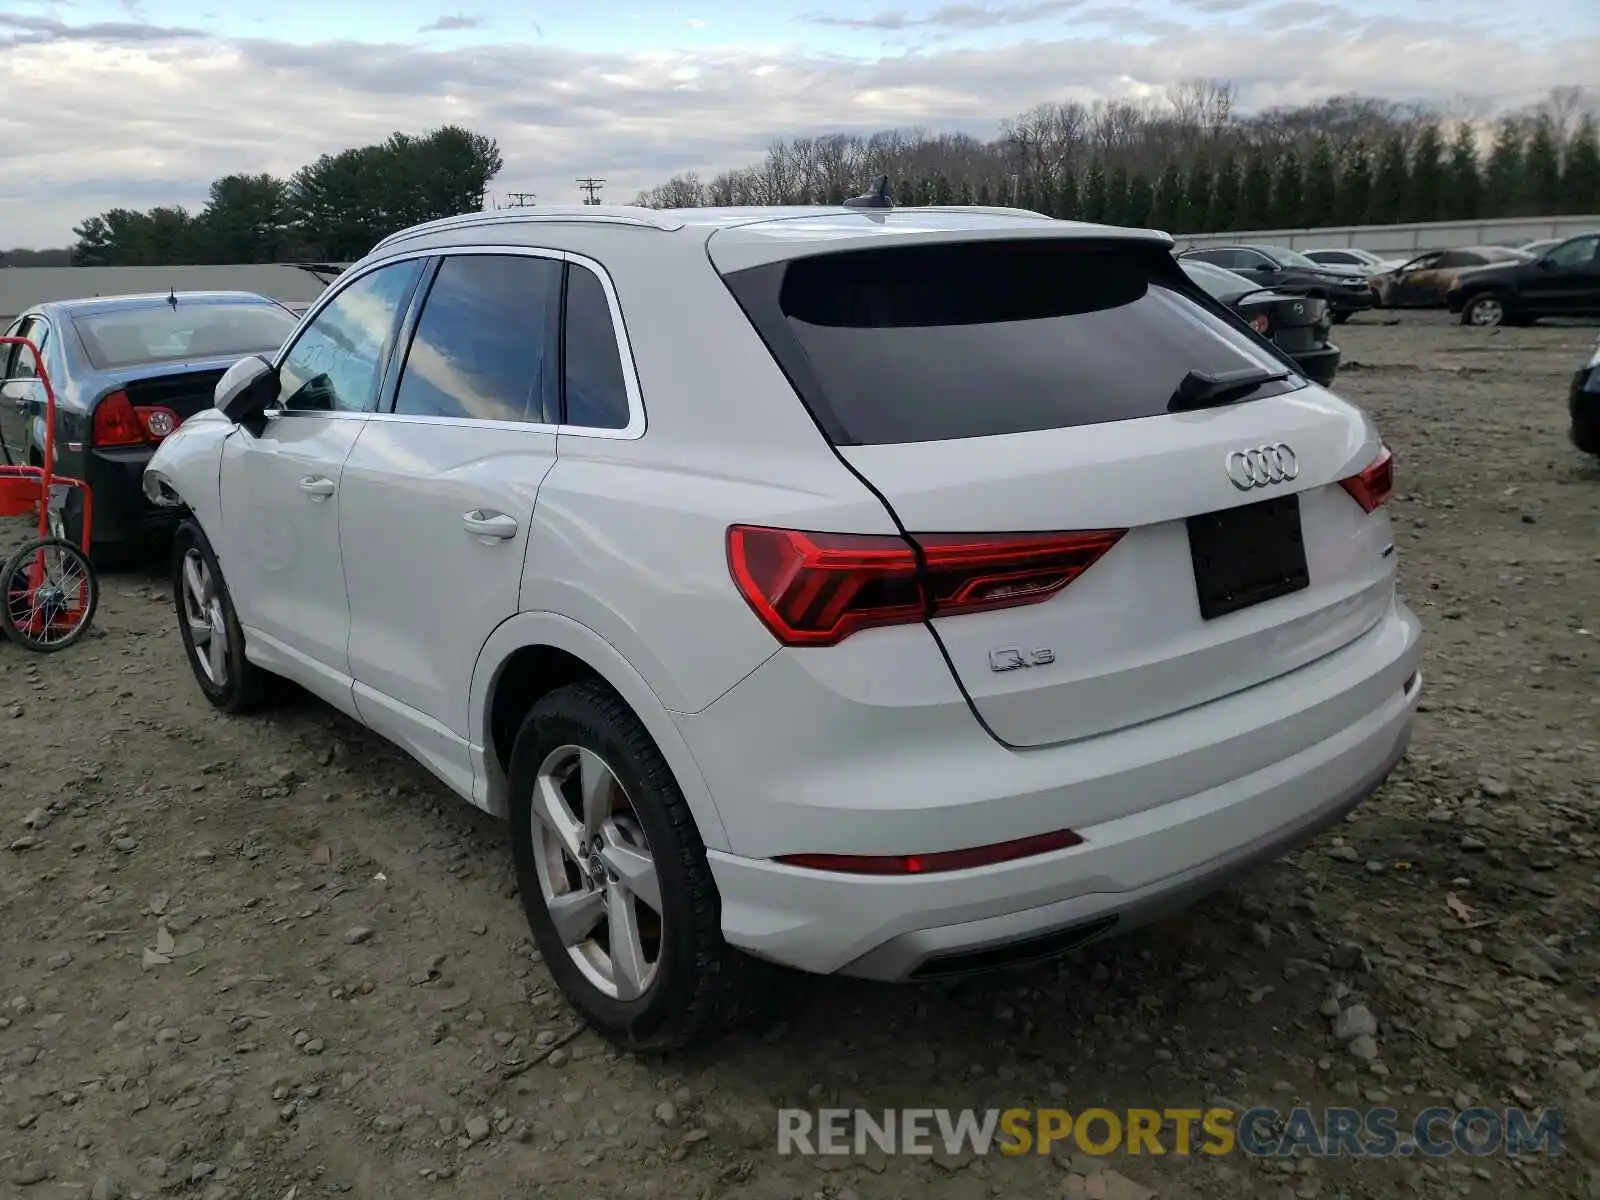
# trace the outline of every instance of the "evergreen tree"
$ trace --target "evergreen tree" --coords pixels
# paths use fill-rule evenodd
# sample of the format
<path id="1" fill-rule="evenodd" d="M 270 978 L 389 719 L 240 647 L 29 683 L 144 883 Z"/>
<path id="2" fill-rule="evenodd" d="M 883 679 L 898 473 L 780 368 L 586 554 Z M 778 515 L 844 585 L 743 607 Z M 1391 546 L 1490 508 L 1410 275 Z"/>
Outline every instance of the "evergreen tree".
<path id="1" fill-rule="evenodd" d="M 1575 214 L 1589 214 L 1600 212 L 1600 140 L 1597 136 L 1596 123 L 1592 115 L 1584 114 L 1568 143 L 1562 179 L 1563 211 Z"/>
<path id="2" fill-rule="evenodd" d="M 1227 232 L 1240 228 L 1241 180 L 1238 163 L 1231 153 L 1224 156 L 1218 166 L 1210 203 L 1203 227 L 1209 232 Z"/>
<path id="3" fill-rule="evenodd" d="M 1360 225 L 1369 223 L 1371 215 L 1372 191 L 1372 168 L 1370 154 L 1364 143 L 1358 141 L 1348 151 L 1336 181 L 1336 223 L 1344 225 Z"/>
<path id="4" fill-rule="evenodd" d="M 1128 222 L 1128 204 L 1129 192 L 1128 175 L 1124 166 L 1116 165 L 1108 171 L 1106 181 L 1105 222 L 1112 225 L 1126 226 Z"/>
<path id="5" fill-rule="evenodd" d="M 895 184 L 895 202 L 898 207 L 916 207 L 922 203 L 924 192 L 919 182 L 908 175 L 903 175 Z"/>
<path id="6" fill-rule="evenodd" d="M 1272 180 L 1264 149 L 1260 145 L 1252 147 L 1248 156 L 1242 182 L 1237 228 L 1249 231 L 1266 229 L 1270 224 L 1272 212 Z"/>
<path id="7" fill-rule="evenodd" d="M 1561 208 L 1561 166 L 1556 134 L 1553 123 L 1548 116 L 1540 116 L 1527 143 L 1524 173 L 1526 211 L 1531 215 L 1543 217 L 1556 214 Z"/>
<path id="8" fill-rule="evenodd" d="M 1025 175 L 1017 183 L 1015 206 L 1025 210 L 1036 210 L 1036 191 L 1034 183 L 1031 177 Z"/>
<path id="9" fill-rule="evenodd" d="M 1082 201 L 1080 196 L 1077 178 L 1074 172 L 1069 169 L 1061 175 L 1055 196 L 1053 215 L 1059 219 L 1074 220 L 1082 219 Z"/>
<path id="10" fill-rule="evenodd" d="M 931 175 L 924 178 L 921 183 L 922 198 L 921 204 L 925 206 L 933 206 L 938 204 L 938 179 Z"/>
<path id="11" fill-rule="evenodd" d="M 1126 224 L 1133 227 L 1146 228 L 1151 225 L 1154 206 L 1154 189 L 1147 174 L 1141 171 L 1133 173 L 1129 181 L 1126 214 Z"/>
<path id="12" fill-rule="evenodd" d="M 940 206 L 948 206 L 955 203 L 955 195 L 949 178 L 941 173 L 935 180 L 933 195 L 933 204 Z"/>
<path id="13" fill-rule="evenodd" d="M 1088 169 L 1082 190 L 1081 203 L 1082 216 L 1085 221 L 1096 223 L 1104 223 L 1107 218 L 1107 176 L 1103 163 L 1097 160 Z"/>
<path id="14" fill-rule="evenodd" d="M 976 203 L 980 206 L 991 206 L 995 203 L 989 180 L 985 179 L 980 182 L 976 196 Z"/>
<path id="15" fill-rule="evenodd" d="M 1057 187 L 1056 182 L 1050 175 L 1042 175 L 1039 180 L 1035 189 L 1034 206 L 1035 211 L 1048 216 L 1054 216 L 1057 204 Z"/>
<path id="16" fill-rule="evenodd" d="M 1168 232 L 1193 232 L 1194 228 L 1189 213 L 1184 176 L 1176 160 L 1169 160 L 1159 177 L 1155 189 L 1153 220 L 1155 226 Z"/>
<path id="17" fill-rule="evenodd" d="M 1302 220 L 1306 227 L 1314 228 L 1337 223 L 1336 214 L 1336 179 L 1332 146 L 1326 137 L 1320 135 L 1313 143 L 1307 163 Z"/>
<path id="18" fill-rule="evenodd" d="M 1437 125 L 1430 123 L 1422 128 L 1413 147 L 1404 208 L 1405 220 L 1420 222 L 1440 220 L 1444 210 L 1445 172 L 1443 161 L 1443 144 Z"/>
<path id="19" fill-rule="evenodd" d="M 1304 226 L 1304 176 L 1298 154 L 1293 146 L 1284 148 L 1278 158 L 1272 190 L 1272 224 L 1279 228 L 1300 228 Z"/>
<path id="20" fill-rule="evenodd" d="M 965 206 L 973 205 L 973 194 L 970 181 L 964 179 L 957 188 L 955 203 Z"/>
<path id="21" fill-rule="evenodd" d="M 1480 216 L 1481 194 L 1481 181 L 1476 136 L 1471 126 L 1464 121 L 1458 128 L 1452 142 L 1447 169 L 1443 213 L 1446 219 L 1463 220 Z"/>
<path id="22" fill-rule="evenodd" d="M 1524 163 L 1522 130 L 1514 118 L 1507 117 L 1501 120 L 1490 155 L 1486 175 L 1486 195 L 1485 215 L 1492 218 L 1501 218 L 1519 215 L 1521 208 Z"/>
<path id="23" fill-rule="evenodd" d="M 1196 157 L 1190 168 L 1184 187 L 1186 219 L 1184 232 L 1211 232 L 1216 230 L 1212 215 L 1213 187 L 1213 176 L 1207 159 L 1202 155 Z"/>
<path id="24" fill-rule="evenodd" d="M 1386 138 L 1381 150 L 1373 187 L 1370 220 L 1377 225 L 1395 224 L 1401 221 L 1409 185 L 1409 173 L 1404 138 L 1398 131 Z"/>

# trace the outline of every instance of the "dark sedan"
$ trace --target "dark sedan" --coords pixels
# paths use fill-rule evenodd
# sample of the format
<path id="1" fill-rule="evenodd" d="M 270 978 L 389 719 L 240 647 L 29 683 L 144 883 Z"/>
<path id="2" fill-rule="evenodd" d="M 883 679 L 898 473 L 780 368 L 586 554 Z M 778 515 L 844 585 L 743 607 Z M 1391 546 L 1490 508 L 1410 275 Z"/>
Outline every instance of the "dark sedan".
<path id="1" fill-rule="evenodd" d="M 1205 262 L 1243 276 L 1258 286 L 1327 300 L 1333 323 L 1342 323 L 1355 313 L 1374 308 L 1375 298 L 1366 274 L 1358 268 L 1320 264 L 1293 250 L 1276 246 L 1242 245 L 1222 247 L 1204 247 L 1185 250 L 1179 257 L 1184 260 Z"/>
<path id="2" fill-rule="evenodd" d="M 1585 453 L 1600 456 L 1600 342 L 1597 342 L 1587 364 L 1574 375 L 1570 391 L 1569 404 L 1571 421 L 1570 436 L 1575 446 Z"/>
<path id="3" fill-rule="evenodd" d="M 1303 375 L 1322 386 L 1331 386 L 1340 362 L 1341 350 L 1328 341 L 1331 321 L 1326 302 L 1317 298 L 1297 296 L 1262 288 L 1239 275 L 1204 262 L 1186 260 L 1179 263 L 1190 279 L 1217 300 L 1230 307 L 1258 333 L 1291 357 Z"/>
<path id="4" fill-rule="evenodd" d="M 31 338 L 39 347 L 57 397 L 56 453 L 58 471 L 87 481 L 93 496 L 92 552 L 96 558 L 117 557 L 142 545 L 172 523 L 171 513 L 151 506 L 142 490 L 142 472 L 157 445 L 188 417 L 212 405 L 214 385 L 228 367 L 246 354 L 274 352 L 297 324 L 297 317 L 281 304 L 255 294 L 239 292 L 188 292 L 159 295 L 105 297 L 40 304 L 26 309 L 6 334 Z M 42 463 L 45 397 L 30 357 L 22 347 L 4 347 L 0 366 L 0 455 L 10 464 Z M 56 532 L 74 541 L 82 541 L 82 513 L 70 503 Z"/>
<path id="5" fill-rule="evenodd" d="M 1520 250 L 1494 246 L 1477 246 L 1425 252 L 1388 271 L 1373 275 L 1370 281 L 1380 306 L 1388 308 L 1443 308 L 1449 290 L 1465 272 L 1490 265 L 1527 262 L 1531 256 Z"/>
<path id="6" fill-rule="evenodd" d="M 1461 324 L 1480 326 L 1529 323 L 1543 317 L 1591 317 L 1600 314 L 1600 231 L 1571 236 L 1538 257 L 1464 271 L 1445 296 L 1449 311 L 1460 315 Z"/>

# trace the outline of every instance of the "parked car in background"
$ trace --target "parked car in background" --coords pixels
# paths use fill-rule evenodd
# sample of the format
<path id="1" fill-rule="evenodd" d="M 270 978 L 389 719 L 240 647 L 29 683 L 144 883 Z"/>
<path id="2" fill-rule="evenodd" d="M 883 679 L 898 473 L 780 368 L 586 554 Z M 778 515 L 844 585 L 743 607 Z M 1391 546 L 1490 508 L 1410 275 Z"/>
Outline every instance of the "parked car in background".
<path id="1" fill-rule="evenodd" d="M 927 980 L 1051 957 L 1156 917 L 1340 819 L 1404 756 L 1419 694 L 1419 622 L 1396 592 L 1391 458 L 1368 416 L 1291 370 L 1278 352 L 1196 295 L 1162 234 L 966 208 L 893 210 L 880 180 L 873 206 L 654 211 L 607 205 L 472 213 L 393 234 L 334 282 L 282 351 L 240 361 L 217 387 L 217 406 L 166 439 L 145 474 L 149 492 L 185 515 L 173 563 L 174 618 L 199 689 L 220 710 L 243 711 L 286 676 L 407 750 L 466 800 L 506 816 L 522 905 L 550 976 L 587 1022 L 621 1045 L 665 1048 L 699 1040 L 745 1011 L 756 960 L 881 980 Z"/>
<path id="2" fill-rule="evenodd" d="M 1445 296 L 1449 311 L 1460 315 L 1461 324 L 1484 326 L 1527 323 L 1543 317 L 1582 317 L 1600 314 L 1600 231 L 1568 237 L 1536 259 L 1525 258 L 1463 272 Z"/>
<path id="3" fill-rule="evenodd" d="M 1600 340 L 1597 341 L 1587 362 L 1574 376 L 1569 394 L 1570 436 L 1575 446 L 1585 453 L 1600 456 Z"/>
<path id="4" fill-rule="evenodd" d="M 1381 256 L 1366 250 L 1350 247 L 1310 249 L 1303 252 L 1307 258 L 1321 265 L 1336 267 L 1354 267 L 1369 275 L 1394 268 L 1405 260 L 1398 258 Z"/>
<path id="5" fill-rule="evenodd" d="M 1371 281 L 1379 306 L 1387 308 L 1443 308 L 1447 293 L 1464 273 L 1475 268 L 1497 264 L 1529 261 L 1529 256 L 1520 250 L 1496 246 L 1477 246 L 1425 252 L 1389 270 L 1373 275 Z"/>
<path id="6" fill-rule="evenodd" d="M 1330 386 L 1337 372 L 1341 351 L 1327 340 L 1332 325 L 1326 302 L 1318 298 L 1298 296 L 1263 288 L 1237 274 L 1204 262 L 1184 259 L 1180 265 L 1191 280 L 1216 299 L 1231 308 L 1256 331 L 1288 355 L 1301 373 L 1322 386 Z"/>
<path id="7" fill-rule="evenodd" d="M 1327 299 L 1333 323 L 1342 323 L 1355 313 L 1374 307 L 1374 297 L 1365 272 L 1355 267 L 1320 264 L 1293 250 L 1277 246 L 1242 245 L 1225 247 L 1203 247 L 1184 250 L 1180 259 L 1207 262 L 1239 274 L 1261 286 Z"/>
<path id="8" fill-rule="evenodd" d="M 47 303 L 27 308 L 5 333 L 32 339 L 39 347 L 58 402 L 57 470 L 88 482 L 92 493 L 91 555 L 99 561 L 123 556 L 176 524 L 172 513 L 149 504 L 142 489 L 142 471 L 158 445 L 188 418 L 212 405 L 215 384 L 242 353 L 274 352 L 296 325 L 296 317 L 284 306 L 257 294 L 238 292 L 185 292 L 103 297 Z M 44 394 L 30 355 L 19 345 L 0 348 L 0 452 L 10 464 L 43 463 Z M 75 492 L 60 519 L 57 535 L 81 542 L 82 511 Z"/>
<path id="9" fill-rule="evenodd" d="M 1548 250 L 1560 244 L 1565 239 L 1559 238 L 1541 238 L 1521 243 L 1517 248 L 1532 257 L 1540 257 Z"/>

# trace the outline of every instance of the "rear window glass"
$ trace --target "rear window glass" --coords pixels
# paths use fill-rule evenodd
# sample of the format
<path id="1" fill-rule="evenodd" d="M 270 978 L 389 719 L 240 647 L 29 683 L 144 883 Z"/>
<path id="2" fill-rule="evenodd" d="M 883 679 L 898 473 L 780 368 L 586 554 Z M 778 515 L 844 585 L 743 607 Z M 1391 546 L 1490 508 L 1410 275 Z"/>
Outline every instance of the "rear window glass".
<path id="1" fill-rule="evenodd" d="M 793 260 L 777 285 L 769 267 L 730 275 L 729 283 L 828 436 L 838 445 L 883 444 L 966 438 L 1096 424 L 1164 414 L 1179 384 L 1190 370 L 1218 373 L 1256 367 L 1282 371 L 1284 363 L 1244 333 L 1181 293 L 1181 277 L 1167 252 L 1159 246 L 1029 240 L 844 252 Z M 1259 389 L 1256 398 L 1300 385 L 1292 380 Z"/>
<path id="2" fill-rule="evenodd" d="M 186 304 L 180 301 L 176 306 L 165 304 L 79 315 L 73 320 L 91 363 L 102 370 L 158 362 L 233 357 L 276 351 L 297 325 L 296 315 L 274 304 Z"/>

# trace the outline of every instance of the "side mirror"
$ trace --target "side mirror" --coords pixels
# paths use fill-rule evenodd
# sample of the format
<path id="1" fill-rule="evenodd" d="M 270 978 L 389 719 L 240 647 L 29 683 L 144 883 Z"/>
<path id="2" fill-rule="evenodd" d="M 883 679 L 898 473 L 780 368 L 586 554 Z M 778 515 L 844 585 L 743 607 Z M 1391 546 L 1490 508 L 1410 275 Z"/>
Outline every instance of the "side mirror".
<path id="1" fill-rule="evenodd" d="M 259 422 L 263 414 L 276 398 L 279 391 L 278 372 L 267 359 L 257 354 L 241 359 L 228 369 L 216 385 L 214 395 L 214 406 L 236 424 L 249 425 Z"/>

